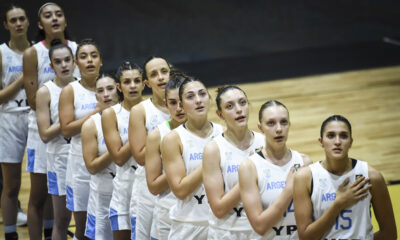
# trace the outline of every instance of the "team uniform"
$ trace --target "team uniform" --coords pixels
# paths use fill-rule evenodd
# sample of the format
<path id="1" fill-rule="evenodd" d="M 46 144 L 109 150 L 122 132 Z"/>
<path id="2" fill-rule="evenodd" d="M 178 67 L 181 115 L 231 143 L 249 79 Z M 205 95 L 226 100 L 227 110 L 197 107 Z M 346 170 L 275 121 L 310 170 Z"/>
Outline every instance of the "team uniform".
<path id="1" fill-rule="evenodd" d="M 176 198 L 170 189 L 168 189 L 157 196 L 153 213 L 153 219 L 151 229 L 151 239 L 160 240 L 168 239 L 169 232 L 171 227 L 172 221 L 169 216 L 170 209 L 174 206 L 176 202 Z M 160 133 L 160 144 L 163 138 L 171 131 L 170 124 L 170 119 L 156 126 Z M 164 174 L 164 169 L 163 172 Z"/>
<path id="2" fill-rule="evenodd" d="M 132 239 L 149 239 L 151 230 L 153 214 L 153 210 L 155 205 L 155 196 L 151 194 L 148 188 L 146 179 L 145 170 L 144 166 L 138 166 L 136 173 L 136 180 L 134 184 L 132 192 L 131 205 L 131 218 L 136 221 L 135 237 L 133 234 L 134 231 L 132 229 Z M 145 111 L 146 120 L 145 125 L 147 133 L 149 133 L 157 127 L 157 125 L 169 119 L 170 115 L 165 113 L 160 110 L 152 103 L 151 99 L 148 99 L 141 102 L 142 105 Z"/>
<path id="3" fill-rule="evenodd" d="M 137 168 L 137 163 L 133 157 L 130 157 L 128 161 L 122 166 L 116 165 L 116 175 L 113 181 L 113 189 L 111 202 L 109 206 L 109 215 L 111 226 L 113 231 L 126 230 L 131 229 L 134 222 L 131 223 L 130 216 L 130 202 L 131 198 L 132 186 L 135 181 L 135 171 Z M 120 135 L 123 146 L 128 140 L 128 134 L 129 118 L 130 112 L 124 108 L 123 108 L 121 104 L 117 104 L 111 107 L 114 111 L 117 119 L 118 131 Z"/>
<path id="4" fill-rule="evenodd" d="M 292 167 L 297 168 L 304 165 L 301 155 L 296 151 L 290 150 L 292 155 L 291 160 L 283 166 L 278 166 L 266 160 L 261 151 L 249 157 L 256 167 L 258 178 L 258 188 L 260 189 L 260 193 L 263 209 L 267 208 L 278 198 L 286 184 L 286 179 Z M 293 201 L 291 201 L 287 210 L 279 222 L 262 236 L 258 235 L 257 233 L 253 233 L 251 239 L 299 239 L 297 232 L 297 228 L 294 213 Z"/>
<path id="5" fill-rule="evenodd" d="M 225 193 L 229 192 L 238 182 L 238 172 L 240 163 L 256 152 L 256 150 L 265 145 L 265 136 L 256 132 L 252 132 L 254 136 L 252 145 L 245 150 L 241 150 L 227 141 L 223 134 L 222 134 L 213 139 L 218 146 L 220 158 L 220 166 L 224 182 L 224 187 Z M 246 214 L 243 208 L 243 204 L 241 202 L 221 219 L 217 218 L 210 209 L 208 239 L 213 239 L 218 240 L 225 239 L 229 240 L 240 239 L 248 239 L 253 231 Z"/>
<path id="6" fill-rule="evenodd" d="M 48 190 L 49 194 L 60 196 L 65 196 L 66 194 L 65 188 L 66 188 L 65 181 L 66 183 L 66 170 L 68 158 L 68 153 L 70 146 L 70 138 L 63 137 L 60 132 L 60 134 L 51 140 L 47 144 L 47 178 Z M 59 98 L 62 88 L 58 87 L 53 81 L 49 81 L 44 84 L 50 94 L 50 120 L 51 125 L 59 123 L 59 115 L 58 108 Z"/>
<path id="7" fill-rule="evenodd" d="M 42 141 L 39 134 L 38 129 L 36 118 L 36 113 L 33 109 L 29 112 L 28 121 L 29 121 L 28 128 L 29 126 L 27 145 L 27 171 L 33 173 L 38 173 L 47 174 L 47 160 L 46 145 Z M 37 72 L 38 78 L 38 89 L 42 87 L 44 83 L 51 80 L 55 78 L 55 74 L 54 70 L 50 67 L 49 50 L 45 46 L 45 42 L 41 41 L 32 46 L 36 49 L 38 60 Z M 71 41 L 66 41 L 66 43 L 71 49 L 73 53 L 76 51 L 77 46 L 75 42 Z M 79 70 L 75 68 L 74 74 L 75 78 L 80 76 Z"/>
<path id="8" fill-rule="evenodd" d="M 208 222 L 210 209 L 205 191 L 204 185 L 202 184 L 183 200 L 177 199 L 176 205 L 173 206 L 170 213 L 170 217 L 173 221 L 170 229 L 169 239 L 173 240 L 182 239 L 207 239 L 209 223 Z M 215 137 L 219 135 L 223 132 L 222 126 L 218 124 L 212 123 L 213 131 L 207 138 L 202 138 L 195 135 L 186 129 L 185 125 L 182 125 L 173 130 L 179 135 L 182 146 L 182 156 L 185 166 L 186 174 L 189 174 L 202 164 L 203 152 L 205 145 Z"/>
<path id="9" fill-rule="evenodd" d="M 27 98 L 23 88 L 18 91 L 19 92 L 7 102 L 0 105 L 0 130 L 1 134 L 0 143 L 0 163 L 21 163 L 24 155 L 28 132 L 28 112 L 30 108 L 27 103 Z M 22 73 L 22 59 L 23 55 L 15 52 L 9 48 L 7 44 L 4 43 L 0 45 L 0 50 L 2 57 L 2 65 L 1 86 L 4 88 L 14 82 Z"/>
<path id="10" fill-rule="evenodd" d="M 368 164 L 363 161 L 352 159 L 353 166 L 352 170 L 341 176 L 338 176 L 329 172 L 324 168 L 322 167 L 320 162 L 317 162 L 309 166 L 312 174 L 312 188 L 311 199 L 313 206 L 313 219 L 317 219 L 321 217 L 326 210 L 331 206 L 336 197 L 336 193 L 339 186 L 346 178 L 350 179 L 349 185 L 351 184 L 359 177 L 363 176 L 368 179 Z M 371 195 L 368 191 L 368 196 L 357 202 L 347 209 L 341 211 L 330 231 L 326 233 L 322 239 L 327 239 L 331 240 L 336 239 L 341 239 L 345 240 L 350 239 L 364 239 L 368 240 L 373 239 L 373 229 L 371 223 L 371 216 L 370 207 Z"/>
<path id="11" fill-rule="evenodd" d="M 87 207 L 90 188 L 89 184 L 90 178 L 90 174 L 85 166 L 82 152 L 81 133 L 71 137 L 71 146 L 69 151 L 67 169 L 66 191 L 67 193 L 67 208 L 71 211 L 87 211 Z M 86 116 L 96 108 L 97 102 L 95 95 L 95 92 L 89 90 L 83 87 L 79 81 L 75 81 L 68 84 L 73 88 L 74 96 L 74 119 L 77 120 Z"/>
<path id="12" fill-rule="evenodd" d="M 111 163 L 108 167 L 91 176 L 90 181 L 90 189 L 87 212 L 87 219 L 85 232 L 85 236 L 91 239 L 106 240 L 112 239 L 113 236 L 109 219 L 109 208 L 113 190 L 113 179 L 116 173 L 115 164 Z M 97 135 L 98 156 L 100 156 L 107 152 L 107 148 L 104 139 L 101 121 L 101 117 L 100 113 L 91 116 L 91 118 L 95 124 Z"/>

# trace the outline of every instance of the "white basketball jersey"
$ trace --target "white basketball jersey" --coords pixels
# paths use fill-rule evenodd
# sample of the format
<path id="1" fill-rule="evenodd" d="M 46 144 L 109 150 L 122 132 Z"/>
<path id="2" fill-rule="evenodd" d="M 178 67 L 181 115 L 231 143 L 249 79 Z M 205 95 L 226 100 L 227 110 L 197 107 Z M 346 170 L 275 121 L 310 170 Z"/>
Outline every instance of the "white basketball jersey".
<path id="1" fill-rule="evenodd" d="M 268 208 L 280 195 L 286 184 L 286 179 L 292 167 L 298 168 L 304 164 L 302 157 L 297 151 L 291 150 L 292 157 L 291 160 L 283 166 L 278 166 L 268 161 L 263 157 L 259 155 L 262 153 L 253 154 L 250 158 L 254 164 L 257 170 L 258 180 L 258 185 L 263 207 L 264 210 Z M 281 219 L 272 229 L 265 233 L 262 239 L 298 239 L 297 228 L 294 213 L 293 201 L 291 201 L 287 210 Z"/>
<path id="2" fill-rule="evenodd" d="M 75 81 L 68 84 L 73 88 L 74 96 L 74 119 L 77 120 L 83 118 L 91 112 L 96 108 L 97 102 L 94 91 L 91 91 L 85 88 L 81 85 L 80 81 Z M 71 153 L 75 155 L 82 155 L 81 133 L 80 133 L 72 137 L 71 144 Z"/>
<path id="3" fill-rule="evenodd" d="M 162 207 L 168 209 L 169 209 L 175 204 L 177 199 L 170 189 L 169 187 L 167 190 L 159 194 L 157 198 L 157 204 Z M 164 137 L 170 132 L 171 132 L 170 125 L 170 120 L 168 120 L 158 125 L 157 128 L 159 129 L 160 135 L 160 143 L 161 143 Z M 164 172 L 164 167 L 162 170 L 163 174 Z"/>
<path id="4" fill-rule="evenodd" d="M 157 125 L 169 119 L 170 115 L 163 112 L 156 107 L 152 102 L 150 98 L 141 102 L 142 105 L 145 111 L 146 121 L 145 120 L 145 125 L 147 133 L 149 133 L 157 127 Z M 139 177 L 144 177 L 145 179 L 145 171 L 144 167 L 139 165 L 137 170 L 136 173 Z"/>
<path id="5" fill-rule="evenodd" d="M 38 69 L 38 88 L 39 88 L 46 82 L 51 80 L 55 78 L 55 72 L 50 66 L 49 50 L 45 45 L 45 41 L 41 41 L 37 43 L 32 46 L 36 49 L 38 60 L 37 71 Z M 74 56 L 77 48 L 77 44 L 73 41 L 66 40 L 66 45 L 71 48 L 71 49 Z M 76 66 L 73 76 L 77 78 L 80 78 L 80 73 L 78 68 Z"/>
<path id="6" fill-rule="evenodd" d="M 128 134 L 129 118 L 130 112 L 124 108 L 123 108 L 121 104 L 117 104 L 111 107 L 114 111 L 116 115 L 118 128 L 118 131 L 120 135 L 122 144 L 123 146 L 128 140 Z M 122 166 L 116 166 L 116 172 L 117 174 L 115 178 L 114 177 L 114 182 L 118 182 L 129 181 L 133 180 L 132 178 L 138 165 L 133 156 L 129 158 L 129 160 Z"/>
<path id="7" fill-rule="evenodd" d="M 212 123 L 213 127 L 213 131 L 207 138 L 201 138 L 187 130 L 184 124 L 173 130 L 178 133 L 182 146 L 182 158 L 183 158 L 187 175 L 194 171 L 198 166 L 202 164 L 203 154 L 205 145 L 217 136 L 223 132 L 222 126 L 218 124 Z M 183 222 L 208 222 L 210 208 L 203 184 L 202 184 L 183 200 L 177 199 L 177 204 L 172 209 L 170 213 L 171 219 Z"/>
<path id="8" fill-rule="evenodd" d="M 37 69 L 37 74 L 38 84 L 37 82 L 38 89 L 42 87 L 44 83 L 51 80 L 55 78 L 55 72 L 50 66 L 49 51 L 46 47 L 44 41 L 41 41 L 33 45 L 37 53 L 38 62 Z M 31 110 L 29 113 L 28 119 L 29 123 L 29 128 L 32 129 L 38 130 L 37 126 L 36 115 L 35 111 Z M 77 48 L 77 44 L 75 42 L 66 40 L 66 45 L 71 48 L 73 54 L 75 54 Z M 73 76 L 76 78 L 80 78 L 80 73 L 78 68 L 76 66 Z"/>
<path id="9" fill-rule="evenodd" d="M 62 88 L 58 87 L 53 81 L 49 81 L 44 84 L 44 86 L 48 89 L 50 96 L 50 120 L 51 125 L 59 123 L 59 113 L 58 108 L 59 98 Z M 69 148 L 71 139 L 69 138 L 65 138 L 60 132 L 60 134 L 47 143 L 47 152 L 52 153 L 61 153 L 60 150 L 64 150 L 61 152 L 68 153 Z"/>
<path id="10" fill-rule="evenodd" d="M 349 184 L 351 184 L 359 177 L 363 176 L 368 179 L 368 165 L 366 162 L 358 160 L 353 160 L 353 169 L 341 176 L 334 175 L 321 166 L 320 162 L 313 163 L 310 167 L 312 174 L 312 191 L 311 198 L 313 206 L 313 218 L 316 219 L 320 218 L 325 211 L 331 206 L 336 197 L 336 193 L 339 186 L 348 177 L 350 180 Z M 336 239 L 373 239 L 373 231 L 371 223 L 371 216 L 370 207 L 371 195 L 368 191 L 368 196 L 346 209 L 341 211 L 330 231 L 324 235 L 323 239 L 327 239 L 331 240 Z"/>
<path id="11" fill-rule="evenodd" d="M 0 45 L 0 50 L 2 57 L 2 68 L 1 83 L 3 89 L 15 81 L 22 73 L 23 68 L 22 63 L 23 54 L 20 54 L 15 52 L 7 46 L 8 45 L 4 43 Z M 27 103 L 27 99 L 25 91 L 23 87 L 8 101 L 0 105 L 0 112 L 13 112 L 24 111 L 29 109 L 29 105 Z"/>
<path id="12" fill-rule="evenodd" d="M 90 187 L 96 191 L 105 194 L 111 195 L 113 190 L 113 180 L 116 171 L 114 163 L 111 163 L 108 167 L 102 170 L 91 176 L 90 183 Z M 97 138 L 98 156 L 102 155 L 108 151 L 105 142 L 103 134 L 102 126 L 101 121 L 101 116 L 99 112 L 91 116 L 91 118 L 94 122 L 96 127 L 97 133 Z"/>
<path id="13" fill-rule="evenodd" d="M 227 141 L 223 134 L 219 135 L 213 140 L 218 145 L 220 156 L 220 166 L 224 182 L 225 193 L 230 191 L 238 182 L 238 171 L 241 162 L 245 160 L 251 155 L 256 154 L 256 150 L 265 146 L 265 137 L 261 133 L 253 132 L 254 137 L 251 146 L 245 150 L 241 150 Z M 242 231 L 247 231 L 252 229 L 244 209 L 241 201 L 238 205 L 229 212 L 221 219 L 217 218 L 210 209 L 209 225 L 211 226 L 225 230 Z"/>

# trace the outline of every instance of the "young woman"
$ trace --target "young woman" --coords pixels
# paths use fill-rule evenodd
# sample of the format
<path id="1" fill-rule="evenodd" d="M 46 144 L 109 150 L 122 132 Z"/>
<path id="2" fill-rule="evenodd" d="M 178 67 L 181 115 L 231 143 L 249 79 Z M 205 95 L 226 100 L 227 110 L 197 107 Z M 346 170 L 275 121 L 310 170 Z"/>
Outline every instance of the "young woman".
<path id="1" fill-rule="evenodd" d="M 91 239 L 113 239 L 109 217 L 109 208 L 113 187 L 113 178 L 115 175 L 115 166 L 107 150 L 104 139 L 101 121 L 101 113 L 96 113 L 89 118 L 82 126 L 82 151 L 86 167 L 91 174 L 89 199 L 88 201 L 87 218 L 85 236 Z M 103 75 L 96 81 L 96 96 L 99 105 L 104 105 L 102 108 L 110 107 L 118 102 L 118 97 L 115 79 L 107 75 Z"/>
<path id="2" fill-rule="evenodd" d="M 29 114 L 29 128 L 27 144 L 27 171 L 30 172 L 31 184 L 31 188 L 28 207 L 28 224 L 29 234 L 31 239 L 40 239 L 42 226 L 43 223 L 45 230 L 45 235 L 48 235 L 51 230 L 52 224 L 52 220 L 51 199 L 47 189 L 47 172 L 46 167 L 47 157 L 45 144 L 41 140 L 38 131 L 36 116 L 36 92 L 45 82 L 55 79 L 55 74 L 50 65 L 50 61 L 48 52 L 53 39 L 57 38 L 72 49 L 73 53 L 76 51 L 76 43 L 71 41 L 66 40 L 66 21 L 64 13 L 60 6 L 55 3 L 45 3 L 38 11 L 39 20 L 38 25 L 39 31 L 38 38 L 39 42 L 26 50 L 23 56 L 23 71 L 24 85 L 29 105 L 32 109 Z M 76 68 L 74 74 L 75 78 L 79 76 L 79 72 Z"/>
<path id="3" fill-rule="evenodd" d="M 74 217 L 76 225 L 75 237 L 83 240 L 85 227 L 87 206 L 90 187 L 89 188 L 90 175 L 86 168 L 82 153 L 81 134 L 81 125 L 92 115 L 100 111 L 106 106 L 102 104 L 97 104 L 95 93 L 96 80 L 99 75 L 99 71 L 102 64 L 101 56 L 97 46 L 92 40 L 86 39 L 79 44 L 76 54 L 76 63 L 82 76 L 80 80 L 72 82 L 61 91 L 59 103 L 59 113 L 61 130 L 64 137 L 71 137 L 71 145 L 68 157 L 66 186 L 67 202 L 67 208 L 74 213 Z"/>
<path id="4" fill-rule="evenodd" d="M 289 113 L 286 107 L 280 102 L 275 100 L 270 100 L 262 105 L 259 112 L 259 122 L 258 126 L 260 130 L 265 136 L 265 147 L 258 151 L 240 164 L 239 171 L 239 180 L 240 196 L 249 221 L 256 233 L 252 238 L 271 239 L 279 238 L 288 239 L 297 239 L 296 225 L 292 201 L 293 178 L 294 170 L 301 166 L 310 164 L 311 160 L 306 156 L 288 148 L 286 144 L 288 136 L 290 124 Z"/>
<path id="5" fill-rule="evenodd" d="M 300 170 L 294 177 L 294 202 L 298 231 L 300 239 L 397 239 L 397 233 L 391 201 L 383 176 L 366 162 L 350 158 L 348 154 L 353 142 L 350 122 L 344 117 L 340 115 L 332 115 L 322 123 L 319 141 L 325 152 L 325 159 Z M 379 231 L 374 234 L 371 223 L 370 207 L 371 203 L 379 226 Z"/>
<path id="6" fill-rule="evenodd" d="M 3 181 L 3 188 L 1 196 L 1 205 L 5 234 L 6 239 L 17 236 L 16 230 L 16 226 L 18 207 L 18 197 L 21 181 L 21 165 L 26 145 L 28 130 L 28 108 L 25 91 L 21 88 L 23 84 L 22 71 L 22 58 L 24 50 L 28 48 L 30 44 L 27 38 L 27 33 L 29 22 L 24 9 L 16 6 L 12 6 L 5 10 L 4 27 L 9 31 L 10 37 L 9 43 L 0 44 L 0 72 L 1 76 L 0 85 L 0 132 L 2 133 L 0 139 L 0 159 Z"/>
<path id="7" fill-rule="evenodd" d="M 207 239 L 208 227 L 208 217 L 210 209 L 202 181 L 202 159 L 204 146 L 223 131 L 221 126 L 208 121 L 208 113 L 210 101 L 210 97 L 208 92 L 203 83 L 198 80 L 190 79 L 186 79 L 179 88 L 179 97 L 187 117 L 186 123 L 181 125 L 163 138 L 161 149 L 164 167 L 170 188 L 178 199 L 176 204 L 171 210 L 170 216 L 173 221 L 170 229 L 169 239 Z"/>
<path id="8" fill-rule="evenodd" d="M 129 239 L 132 227 L 130 219 L 130 202 L 132 187 L 135 178 L 134 174 L 137 167 L 137 163 L 131 154 L 130 147 L 128 143 L 128 129 L 130 109 L 135 105 L 142 101 L 142 93 L 144 86 L 142 79 L 142 70 L 135 64 L 126 61 L 118 70 L 117 75 L 117 88 L 121 94 L 122 102 L 106 110 L 102 113 L 102 125 L 105 141 L 108 151 L 116 165 L 116 175 L 113 181 L 114 188 L 109 206 L 109 216 L 114 237 L 114 239 Z"/>
<path id="9" fill-rule="evenodd" d="M 131 213 L 131 223 L 136 222 L 135 230 L 132 231 L 132 237 L 134 232 L 137 239 L 149 239 L 150 235 L 155 197 L 149 191 L 147 186 L 144 166 L 145 162 L 145 147 L 147 135 L 159 124 L 169 119 L 168 111 L 164 104 L 165 87 L 169 80 L 170 76 L 170 67 L 166 60 L 156 57 L 150 57 L 143 65 L 145 84 L 152 89 L 152 96 L 131 109 L 129 124 L 129 142 L 132 154 L 139 166 L 136 172 L 136 179 L 133 186 L 130 209 Z"/>
<path id="10" fill-rule="evenodd" d="M 208 239 L 247 239 L 250 235 L 252 230 L 242 206 L 240 199 L 240 195 L 238 183 L 238 172 L 240 163 L 245 160 L 258 149 L 265 145 L 265 140 L 262 134 L 249 130 L 247 123 L 249 115 L 249 108 L 247 97 L 243 90 L 235 86 L 226 86 L 218 89 L 216 100 L 217 108 L 217 114 L 219 118 L 225 121 L 227 129 L 220 135 L 215 138 L 204 147 L 202 169 L 204 185 L 212 212 L 209 219 L 209 225 Z"/>
<path id="11" fill-rule="evenodd" d="M 160 124 L 148 135 L 146 143 L 145 163 L 146 176 L 147 184 L 150 192 L 157 197 L 153 214 L 153 220 L 151 228 L 151 239 L 161 240 L 168 239 L 169 231 L 172 223 L 169 216 L 169 211 L 176 201 L 175 197 L 169 188 L 165 173 L 163 169 L 160 144 L 165 135 L 186 121 L 185 114 L 180 102 L 178 92 L 180 86 L 185 79 L 189 77 L 179 72 L 171 72 L 170 79 L 165 88 L 165 104 L 169 111 L 171 118 L 168 120 Z"/>
<path id="12" fill-rule="evenodd" d="M 59 122 L 58 104 L 61 91 L 66 85 L 75 80 L 72 75 L 75 67 L 73 54 L 70 48 L 56 39 L 52 41 L 52 46 L 49 51 L 50 65 L 55 72 L 56 76 L 54 80 L 46 82 L 37 92 L 36 97 L 36 101 L 37 105 L 36 112 L 39 134 L 43 142 L 47 144 L 47 167 L 48 193 L 52 195 L 53 208 L 54 212 L 54 225 L 52 235 L 52 239 L 67 239 L 67 231 L 71 216 L 71 214 L 66 208 L 66 194 L 65 190 L 66 172 L 68 153 L 70 146 L 70 139 L 64 138 L 61 134 L 61 130 Z"/>

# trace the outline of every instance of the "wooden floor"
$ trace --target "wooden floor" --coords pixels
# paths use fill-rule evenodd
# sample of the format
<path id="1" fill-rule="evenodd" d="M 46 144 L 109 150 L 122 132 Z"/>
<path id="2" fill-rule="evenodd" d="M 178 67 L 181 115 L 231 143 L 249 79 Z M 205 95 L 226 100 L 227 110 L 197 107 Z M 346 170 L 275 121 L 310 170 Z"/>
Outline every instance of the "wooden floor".
<path id="1" fill-rule="evenodd" d="M 276 99 L 284 103 L 290 111 L 291 124 L 290 135 L 288 145 L 292 148 L 310 156 L 313 161 L 321 160 L 324 156 L 322 148 L 318 144 L 319 131 L 322 121 L 332 114 L 341 114 L 348 118 L 352 124 L 354 142 L 349 154 L 353 157 L 367 161 L 372 166 L 382 172 L 387 181 L 400 181 L 400 66 L 383 68 L 323 75 L 267 82 L 240 85 L 247 93 L 251 106 L 249 125 L 253 130 L 257 130 L 258 112 L 260 105 L 269 99 Z M 400 234 L 400 185 L 394 185 L 389 188 L 395 210 L 398 231 Z M 26 212 L 29 193 L 29 176 L 24 170 L 20 196 L 23 208 Z M 210 111 L 210 120 L 220 122 L 215 113 L 215 104 Z M 21 239 L 27 239 L 27 227 L 18 229 Z M 210 92 L 215 100 L 215 88 L 211 88 Z M 0 227 L 0 239 L 3 235 L 3 227 Z"/>

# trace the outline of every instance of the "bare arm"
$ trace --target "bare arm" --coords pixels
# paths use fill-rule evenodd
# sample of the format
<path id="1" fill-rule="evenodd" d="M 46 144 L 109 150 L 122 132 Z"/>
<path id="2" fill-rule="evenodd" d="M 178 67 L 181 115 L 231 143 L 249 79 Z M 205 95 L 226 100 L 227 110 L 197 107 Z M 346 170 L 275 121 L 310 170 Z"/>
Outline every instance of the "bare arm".
<path id="1" fill-rule="evenodd" d="M 132 155 L 131 154 L 130 147 L 128 142 L 123 145 L 120 134 L 118 130 L 118 125 L 117 118 L 115 112 L 113 108 L 108 108 L 103 111 L 102 116 L 102 126 L 104 138 L 109 152 L 114 162 L 119 166 L 123 166 L 129 159 Z"/>
<path id="2" fill-rule="evenodd" d="M 66 137 L 71 137 L 76 135 L 81 132 L 81 128 L 84 122 L 92 115 L 100 111 L 100 108 L 96 107 L 93 111 L 81 119 L 75 120 L 75 116 L 74 111 L 75 111 L 74 104 L 74 93 L 73 89 L 71 85 L 67 85 L 67 86 L 63 88 L 60 95 L 59 104 L 59 116 L 61 128 L 62 135 Z"/>
<path id="3" fill-rule="evenodd" d="M 233 189 L 232 188 L 229 192 L 225 193 L 224 188 L 224 183 L 222 174 L 220 166 L 220 154 L 218 146 L 213 140 L 205 146 L 203 154 L 202 168 L 203 180 L 208 200 L 212 211 L 217 218 L 222 218 L 238 204 L 240 200 L 240 196 L 239 187 L 237 183 Z"/>
<path id="4" fill-rule="evenodd" d="M 162 171 L 163 166 L 162 163 L 160 147 L 160 133 L 157 127 L 156 129 L 149 134 L 147 138 L 146 144 L 145 159 L 145 164 L 146 176 L 147 184 L 149 189 L 152 194 L 156 195 L 163 192 L 169 188 L 166 175 Z"/>
<path id="5" fill-rule="evenodd" d="M 46 143 L 60 134 L 61 130 L 60 128 L 60 124 L 58 123 L 51 125 L 50 124 L 51 121 L 50 116 L 50 103 L 51 99 L 49 91 L 47 87 L 43 85 L 37 92 L 36 97 L 36 101 L 37 105 L 36 112 L 37 122 L 38 126 L 39 134 L 43 142 Z"/>
<path id="6" fill-rule="evenodd" d="M 307 166 L 313 163 L 311 159 L 310 159 L 308 155 L 302 154 L 301 153 L 302 160 L 303 158 L 304 166 Z"/>
<path id="7" fill-rule="evenodd" d="M 371 200 L 373 208 L 379 227 L 379 231 L 374 234 L 374 239 L 378 240 L 382 239 L 389 240 L 393 239 L 397 239 L 397 233 L 394 215 L 389 193 L 383 177 L 378 171 L 370 167 L 369 168 L 369 176 L 372 186 L 370 192 L 372 196 Z"/>
<path id="8" fill-rule="evenodd" d="M 312 219 L 313 208 L 310 196 L 311 182 L 312 175 L 310 169 L 307 167 L 302 169 L 295 175 L 294 184 L 294 204 L 297 227 L 300 239 L 321 239 L 331 228 L 335 222 L 335 220 L 342 210 L 350 206 L 366 196 L 370 186 L 362 187 L 368 183 L 368 179 L 360 178 L 350 185 L 348 185 L 350 179 L 346 179 L 340 186 L 336 194 L 336 198 L 328 209 L 328 210 L 324 212 L 322 216 L 314 221 Z"/>
<path id="9" fill-rule="evenodd" d="M 192 193 L 201 185 L 202 181 L 202 168 L 200 164 L 194 171 L 187 175 L 185 166 L 184 161 L 182 157 L 182 146 L 179 135 L 174 131 L 173 131 L 165 136 L 161 144 L 161 151 L 163 158 L 163 162 L 164 168 L 166 172 L 168 183 L 171 189 L 175 195 L 178 199 L 182 200 Z"/>
<path id="10" fill-rule="evenodd" d="M 37 73 L 38 62 L 36 49 L 33 47 L 29 47 L 31 48 L 26 49 L 23 55 L 23 80 L 27 98 L 28 99 L 28 103 L 31 108 L 31 109 L 36 110 L 36 92 L 38 89 L 38 71 Z"/>
<path id="11" fill-rule="evenodd" d="M 88 119 L 82 126 L 82 152 L 86 167 L 91 174 L 95 174 L 100 171 L 108 167 L 112 161 L 110 156 L 108 152 L 105 153 L 100 156 L 98 156 L 97 130 L 94 122 L 92 119 Z"/>
<path id="12" fill-rule="evenodd" d="M 263 210 L 261 198 L 258 186 L 258 178 L 256 169 L 253 163 L 249 158 L 241 163 L 239 170 L 239 181 L 240 195 L 245 210 L 251 225 L 258 234 L 263 235 L 268 231 L 280 220 L 290 204 L 292 197 L 292 186 L 294 169 L 291 170 L 286 181 L 285 187 L 277 199 L 267 209 Z"/>
<path id="13" fill-rule="evenodd" d="M 131 108 L 129 123 L 129 143 L 131 152 L 137 163 L 143 166 L 145 163 L 145 151 L 147 134 L 145 126 L 145 111 L 141 103 Z"/>

